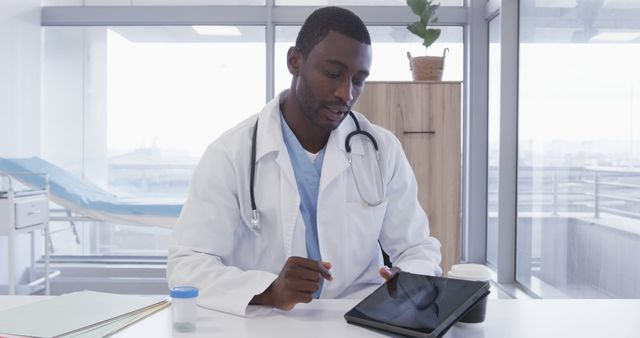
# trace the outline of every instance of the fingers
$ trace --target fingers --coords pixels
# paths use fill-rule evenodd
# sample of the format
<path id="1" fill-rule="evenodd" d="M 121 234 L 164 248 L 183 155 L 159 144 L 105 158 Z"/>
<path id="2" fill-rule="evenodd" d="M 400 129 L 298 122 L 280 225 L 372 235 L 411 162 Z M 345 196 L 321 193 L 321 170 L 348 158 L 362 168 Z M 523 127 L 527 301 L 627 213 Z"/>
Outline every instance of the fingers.
<path id="1" fill-rule="evenodd" d="M 320 273 L 321 277 L 329 281 L 333 279 L 332 273 L 328 270 L 332 267 L 331 262 L 317 261 L 301 257 L 290 257 L 285 265 L 294 268 L 309 270 Z"/>
<path id="2" fill-rule="evenodd" d="M 328 278 L 323 275 L 324 278 L 330 281 L 333 280 L 333 274 L 331 270 L 332 264 L 329 262 L 322 261 L 321 264 L 321 266 L 325 268 L 328 274 Z"/>
<path id="3" fill-rule="evenodd" d="M 297 295 L 298 302 L 301 303 L 310 303 L 313 299 L 313 292 L 299 292 Z"/>
<path id="4" fill-rule="evenodd" d="M 288 279 L 284 285 L 289 292 L 294 294 L 299 292 L 308 293 L 314 293 L 320 288 L 320 284 L 317 282 L 302 280 Z"/>
<path id="5" fill-rule="evenodd" d="M 387 290 L 390 296 L 394 298 L 397 296 L 397 285 L 398 279 L 392 279 L 397 273 L 401 271 L 401 269 L 397 267 L 388 268 L 387 266 L 382 266 L 379 270 L 380 275 L 387 281 L 386 284 Z"/>
<path id="6" fill-rule="evenodd" d="M 379 272 L 382 278 L 386 280 L 388 280 L 393 277 L 393 276 L 389 268 L 385 266 L 379 269 Z"/>
<path id="7" fill-rule="evenodd" d="M 294 266 L 286 271 L 285 277 L 295 280 L 302 280 L 315 282 L 319 282 L 322 277 L 321 273 L 313 270 L 297 266 Z"/>
<path id="8" fill-rule="evenodd" d="M 329 269 L 333 266 L 328 262 L 316 261 L 301 257 L 291 257 L 288 258 L 279 275 L 272 285 L 273 287 L 269 289 L 270 304 L 278 308 L 285 310 L 289 310 L 298 303 L 308 303 L 312 301 L 314 293 L 320 289 L 321 285 L 320 281 L 323 277 L 328 280 L 332 280 L 332 275 Z"/>
<path id="9" fill-rule="evenodd" d="M 379 269 L 380 276 L 386 280 L 392 279 L 391 278 L 398 272 L 402 270 L 397 267 L 388 268 L 387 266 L 384 266 Z"/>

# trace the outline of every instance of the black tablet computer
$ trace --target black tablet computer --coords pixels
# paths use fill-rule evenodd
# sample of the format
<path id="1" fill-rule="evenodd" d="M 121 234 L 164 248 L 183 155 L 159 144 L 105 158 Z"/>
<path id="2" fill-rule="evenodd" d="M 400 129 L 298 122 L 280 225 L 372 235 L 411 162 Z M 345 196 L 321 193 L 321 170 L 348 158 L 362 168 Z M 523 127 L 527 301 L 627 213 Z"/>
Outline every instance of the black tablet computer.
<path id="1" fill-rule="evenodd" d="M 440 337 L 459 319 L 477 303 L 489 294 L 489 282 L 469 281 L 399 272 L 392 278 L 382 285 L 352 309 L 344 315 L 348 323 L 366 326 L 414 337 Z"/>

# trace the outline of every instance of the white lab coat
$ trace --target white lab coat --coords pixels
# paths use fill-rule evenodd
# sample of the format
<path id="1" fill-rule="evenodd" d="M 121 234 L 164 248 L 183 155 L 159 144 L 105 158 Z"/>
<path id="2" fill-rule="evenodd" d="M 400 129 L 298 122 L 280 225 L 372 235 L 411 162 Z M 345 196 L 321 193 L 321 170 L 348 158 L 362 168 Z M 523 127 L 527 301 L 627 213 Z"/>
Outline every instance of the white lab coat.
<path id="1" fill-rule="evenodd" d="M 188 285 L 199 287 L 200 292 L 198 303 L 205 307 L 239 315 L 248 315 L 248 304 L 254 295 L 261 293 L 273 282 L 289 256 L 306 256 L 305 227 L 299 208 L 300 200 L 292 165 L 281 133 L 279 99 L 284 100 L 286 91 L 267 104 L 259 114 L 256 161 L 255 192 L 256 205 L 260 213 L 260 231 L 252 230 L 250 223 L 251 208 L 250 193 L 251 138 L 256 117 L 252 116 L 221 136 L 209 146 L 195 171 L 186 203 L 170 238 L 168 265 L 169 286 Z M 356 127 L 349 116 L 331 134 L 327 143 L 321 175 L 317 211 L 318 240 L 322 259 L 332 263 L 333 281 L 324 281 L 321 298 L 347 297 L 354 292 L 382 281 L 378 270 L 383 264 L 378 239 L 394 265 L 405 271 L 433 275 L 440 275 L 440 242 L 429 235 L 427 216 L 417 200 L 417 182 L 400 144 L 392 133 L 368 121 L 363 115 L 355 113 L 363 129 L 370 132 L 377 140 L 383 161 L 387 200 L 377 207 L 363 205 L 347 161 L 344 140 Z M 351 143 L 353 156 L 362 156 L 365 149 L 360 141 L 354 139 Z M 379 175 L 377 165 L 362 175 Z"/>

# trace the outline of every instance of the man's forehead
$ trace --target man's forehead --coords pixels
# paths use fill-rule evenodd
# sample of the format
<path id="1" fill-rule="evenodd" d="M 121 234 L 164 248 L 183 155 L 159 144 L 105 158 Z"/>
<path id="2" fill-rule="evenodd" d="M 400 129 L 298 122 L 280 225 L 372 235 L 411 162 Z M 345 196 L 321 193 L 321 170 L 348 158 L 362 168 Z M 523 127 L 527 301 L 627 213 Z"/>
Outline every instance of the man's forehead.
<path id="1" fill-rule="evenodd" d="M 342 63 L 348 66 L 353 63 L 359 64 L 366 67 L 371 64 L 371 46 L 348 36 L 331 30 L 322 40 L 311 49 L 308 57 L 315 57 L 320 61 L 337 63 L 336 62 Z"/>
<path id="2" fill-rule="evenodd" d="M 329 30 L 329 31 L 314 47 L 314 48 L 320 45 L 327 45 L 339 44 L 343 45 L 364 46 L 370 47 L 370 45 L 366 43 L 360 41 L 343 33 L 333 30 Z"/>

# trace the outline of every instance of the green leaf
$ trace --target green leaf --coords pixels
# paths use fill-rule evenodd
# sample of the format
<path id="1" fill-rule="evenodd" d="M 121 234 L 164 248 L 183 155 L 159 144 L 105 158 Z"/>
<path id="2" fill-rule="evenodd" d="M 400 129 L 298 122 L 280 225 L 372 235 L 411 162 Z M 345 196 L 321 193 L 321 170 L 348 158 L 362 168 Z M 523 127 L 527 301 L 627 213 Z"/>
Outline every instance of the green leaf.
<path id="1" fill-rule="evenodd" d="M 421 22 L 426 26 L 436 21 L 437 21 L 436 11 L 440 6 L 436 4 L 437 5 L 430 5 L 430 1 L 429 1 L 426 6 L 424 12 L 420 15 L 421 19 Z"/>
<path id="2" fill-rule="evenodd" d="M 429 26 L 437 22 L 438 20 L 436 13 L 440 6 L 438 3 L 434 4 L 434 0 L 406 0 L 407 4 L 411 9 L 421 20 L 411 24 L 406 27 L 411 32 L 424 40 L 423 45 L 428 48 L 431 45 L 437 40 L 441 33 L 440 29 L 430 29 Z"/>
<path id="3" fill-rule="evenodd" d="M 425 1 L 423 0 L 406 0 L 407 4 L 412 10 L 416 15 L 421 16 L 425 9 L 427 5 Z"/>
<path id="4" fill-rule="evenodd" d="M 424 40 L 423 45 L 428 48 L 430 46 L 437 40 L 441 33 L 441 29 L 426 29 L 424 36 L 423 35 Z"/>
<path id="5" fill-rule="evenodd" d="M 427 26 L 428 25 L 431 18 L 431 14 L 428 10 L 423 13 L 423 14 L 420 18 L 420 22 L 425 26 Z"/>
<path id="6" fill-rule="evenodd" d="M 407 29 L 419 37 L 424 39 L 427 34 L 427 30 L 426 27 L 419 22 L 415 22 L 407 26 Z"/>

